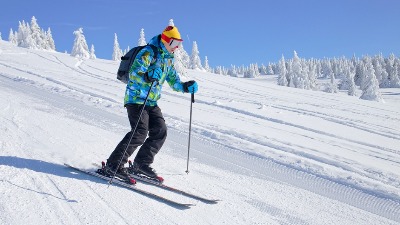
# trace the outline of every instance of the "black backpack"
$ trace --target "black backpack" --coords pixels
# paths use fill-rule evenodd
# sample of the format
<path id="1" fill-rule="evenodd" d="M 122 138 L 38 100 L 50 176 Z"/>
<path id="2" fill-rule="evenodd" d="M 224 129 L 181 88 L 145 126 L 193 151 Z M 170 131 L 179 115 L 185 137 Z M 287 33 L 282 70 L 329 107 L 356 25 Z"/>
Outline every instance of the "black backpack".
<path id="1" fill-rule="evenodd" d="M 154 58 L 155 60 L 158 56 L 158 50 L 156 46 L 148 44 L 149 45 L 142 46 L 138 46 L 133 48 L 127 53 L 123 56 L 122 55 L 121 60 L 119 68 L 117 74 L 117 79 L 126 84 L 128 84 L 127 83 L 129 79 L 129 72 L 132 65 L 134 61 L 136 56 L 144 47 L 149 46 L 151 47 L 154 53 Z"/>

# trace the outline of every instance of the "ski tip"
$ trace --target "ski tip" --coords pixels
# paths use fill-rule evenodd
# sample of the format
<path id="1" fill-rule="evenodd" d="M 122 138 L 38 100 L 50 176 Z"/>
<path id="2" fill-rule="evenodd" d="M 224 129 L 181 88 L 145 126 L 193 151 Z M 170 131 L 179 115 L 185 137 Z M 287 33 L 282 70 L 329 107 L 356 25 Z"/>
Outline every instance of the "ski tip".
<path id="1" fill-rule="evenodd" d="M 137 181 L 133 178 L 129 178 L 129 184 L 134 185 L 138 184 L 137 183 Z"/>
<path id="2" fill-rule="evenodd" d="M 206 203 L 211 204 L 216 204 L 221 201 L 223 200 L 216 199 L 214 200 L 207 200 Z"/>
<path id="3" fill-rule="evenodd" d="M 177 206 L 183 209 L 189 209 L 194 206 L 196 206 L 196 204 L 187 203 L 189 204 L 187 204 L 181 203 Z"/>
<path id="4" fill-rule="evenodd" d="M 156 178 L 161 185 L 164 181 L 164 178 L 160 176 L 156 176 L 158 177 Z"/>

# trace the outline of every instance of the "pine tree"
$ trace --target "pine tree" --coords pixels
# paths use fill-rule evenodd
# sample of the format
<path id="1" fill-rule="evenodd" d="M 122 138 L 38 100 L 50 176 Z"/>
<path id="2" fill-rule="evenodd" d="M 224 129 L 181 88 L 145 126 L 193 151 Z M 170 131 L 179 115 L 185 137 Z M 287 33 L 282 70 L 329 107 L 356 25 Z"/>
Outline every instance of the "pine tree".
<path id="1" fill-rule="evenodd" d="M 236 66 L 232 65 L 231 64 L 231 69 L 228 70 L 228 75 L 234 77 L 238 77 L 239 74 L 237 69 Z"/>
<path id="2" fill-rule="evenodd" d="M 140 37 L 138 41 L 138 46 L 145 46 L 147 43 L 145 39 L 145 35 L 143 27 L 140 32 Z"/>
<path id="3" fill-rule="evenodd" d="M 382 81 L 380 83 L 380 87 L 386 88 L 390 88 L 390 86 L 391 74 L 393 70 L 394 59 L 394 55 L 392 54 L 390 54 L 388 58 L 384 59 L 385 65 L 385 70 L 387 74 L 387 76 L 386 77 L 382 77 Z"/>
<path id="4" fill-rule="evenodd" d="M 305 59 L 301 59 L 302 74 L 303 80 L 303 87 L 301 88 L 309 90 L 311 85 L 310 84 L 309 76 L 310 74 L 309 68 L 306 60 Z"/>
<path id="5" fill-rule="evenodd" d="M 343 67 L 343 77 L 342 77 L 340 82 L 339 85 L 339 90 L 348 90 L 350 85 L 350 74 L 349 76 L 350 72 L 350 65 L 352 65 L 353 64 L 348 64 L 344 66 Z"/>
<path id="6" fill-rule="evenodd" d="M 311 61 L 309 63 L 308 83 L 309 87 L 307 88 L 313 90 L 316 88 L 317 84 L 317 64 L 315 62 Z"/>
<path id="7" fill-rule="evenodd" d="M 292 75 L 291 75 L 293 82 L 294 87 L 297 88 L 303 89 L 305 88 L 306 76 L 305 71 L 303 71 L 302 64 L 300 59 L 298 56 L 296 51 L 294 51 L 294 55 L 292 65 Z"/>
<path id="8" fill-rule="evenodd" d="M 113 49 L 112 60 L 116 61 L 120 61 L 122 56 L 123 56 L 122 54 L 122 50 L 121 50 L 118 42 L 118 38 L 116 32 L 114 35 L 114 45 Z"/>
<path id="9" fill-rule="evenodd" d="M 2 38 L 1 31 L 0 34 L 0 40 L 4 40 Z"/>
<path id="10" fill-rule="evenodd" d="M 78 57 L 76 58 L 86 59 L 90 58 L 90 55 L 87 43 L 85 37 L 83 33 L 83 28 L 80 28 L 72 33 L 75 35 L 75 39 L 72 51 L 71 52 L 71 56 Z"/>
<path id="11" fill-rule="evenodd" d="M 355 73 L 355 67 L 351 64 L 350 66 L 349 64 L 349 69 L 347 70 L 348 82 L 349 82 L 348 95 L 352 96 L 356 96 L 356 87 L 354 79 Z"/>
<path id="12" fill-rule="evenodd" d="M 95 49 L 93 44 L 91 45 L 90 54 L 90 59 L 96 59 L 97 58 L 95 54 Z"/>
<path id="13" fill-rule="evenodd" d="M 170 19 L 168 25 L 169 26 L 175 26 L 173 20 L 174 19 Z"/>
<path id="14" fill-rule="evenodd" d="M 364 61 L 363 76 L 363 82 L 364 82 L 362 90 L 362 94 L 360 98 L 361 99 L 374 101 L 383 102 L 383 100 L 379 91 L 379 83 L 377 79 L 376 78 L 375 73 L 370 57 L 366 57 L 362 60 Z"/>
<path id="15" fill-rule="evenodd" d="M 181 43 L 181 46 L 177 49 L 174 52 L 174 66 L 176 70 L 181 76 L 185 77 L 187 74 L 186 68 L 188 68 L 189 61 L 188 63 L 187 60 L 187 52 L 183 49 L 183 45 Z"/>
<path id="16" fill-rule="evenodd" d="M 268 70 L 266 66 L 263 64 L 262 64 L 260 68 L 260 74 L 263 75 L 267 75 L 268 74 Z"/>
<path id="17" fill-rule="evenodd" d="M 18 42 L 17 41 L 17 37 L 14 32 L 12 28 L 10 30 L 9 37 L 8 39 L 10 43 L 16 46 L 17 46 Z"/>
<path id="18" fill-rule="evenodd" d="M 288 85 L 287 76 L 286 78 L 287 74 L 287 69 L 286 69 L 284 56 L 282 54 L 282 57 L 280 61 L 279 62 L 279 72 L 280 70 L 279 74 L 278 79 L 277 81 L 278 85 L 282 86 L 286 86 Z"/>
<path id="19" fill-rule="evenodd" d="M 400 88 L 400 79 L 399 75 L 400 77 L 399 71 L 400 73 L 400 59 L 398 58 L 397 57 L 394 61 L 393 67 L 393 71 L 391 83 L 391 88 Z"/>
<path id="20" fill-rule="evenodd" d="M 335 78 L 335 74 L 332 72 L 330 76 L 330 82 L 327 88 L 326 92 L 333 93 L 337 93 L 338 91 L 338 85 Z"/>
<path id="21" fill-rule="evenodd" d="M 274 75 L 274 72 L 271 64 L 269 63 L 268 67 L 267 68 L 267 74 L 272 75 Z"/>
<path id="22" fill-rule="evenodd" d="M 46 33 L 46 49 L 55 51 L 56 50 L 55 43 L 53 39 L 51 30 L 49 27 Z"/>
<path id="23" fill-rule="evenodd" d="M 209 57 L 205 56 L 204 64 L 203 68 L 204 68 L 206 72 L 211 72 L 211 69 L 208 62 L 208 58 Z"/>
<path id="24" fill-rule="evenodd" d="M 201 59 L 200 59 L 198 47 L 196 41 L 193 41 L 192 52 L 190 59 L 190 68 L 192 69 L 199 70 L 203 71 L 204 70 L 201 63 Z"/>
<path id="25" fill-rule="evenodd" d="M 223 75 L 223 70 L 221 66 L 217 66 L 215 70 L 215 74 L 218 74 Z"/>
<path id="26" fill-rule="evenodd" d="M 20 21 L 19 24 L 17 35 L 17 46 L 27 48 L 33 48 L 34 45 L 35 47 L 35 43 L 31 35 L 31 30 L 29 24 L 25 23 L 25 21 L 22 21 L 22 24 Z"/>
<path id="27" fill-rule="evenodd" d="M 258 65 L 256 64 L 250 64 L 249 68 L 247 70 L 244 74 L 244 77 L 247 78 L 254 78 L 259 76 L 260 74 L 258 69 Z"/>
<path id="28" fill-rule="evenodd" d="M 30 28 L 31 32 L 31 36 L 33 40 L 32 44 L 30 47 L 33 49 L 43 49 L 43 46 L 45 46 L 45 40 L 43 40 L 43 37 L 41 29 L 37 22 L 36 18 L 33 16 L 31 20 L 31 24 Z"/>

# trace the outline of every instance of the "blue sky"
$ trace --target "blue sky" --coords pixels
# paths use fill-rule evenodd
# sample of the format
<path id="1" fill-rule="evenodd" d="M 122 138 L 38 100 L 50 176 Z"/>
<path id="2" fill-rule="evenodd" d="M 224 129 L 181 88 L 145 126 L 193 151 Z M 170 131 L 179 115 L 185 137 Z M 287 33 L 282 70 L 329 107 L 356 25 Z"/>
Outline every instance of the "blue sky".
<path id="1" fill-rule="evenodd" d="M 207 55 L 211 66 L 247 65 L 251 63 L 260 63 L 277 62 L 283 54 L 286 58 L 292 58 L 294 49 L 301 58 L 320 58 L 329 57 L 373 55 L 381 53 L 385 56 L 391 53 L 400 56 L 400 0 L 394 0 L 278 0 L 249 0 L 245 1 L 211 0 L 192 1 L 178 0 L 173 1 L 95 0 L 70 0 L 66 1 L 48 0 L 35 1 L 27 0 L 1 2 L 0 17 L 0 31 L 4 40 L 8 40 L 9 29 L 17 30 L 19 21 L 30 22 L 33 15 L 42 29 L 51 28 L 57 51 L 71 51 L 74 39 L 73 31 L 82 26 L 88 45 L 94 44 L 97 58 L 112 59 L 114 33 L 117 33 L 121 48 L 136 46 L 141 28 L 145 29 L 146 41 L 161 32 L 172 18 L 184 39 L 185 50 L 191 55 L 192 41 L 197 42 L 202 62 Z"/>

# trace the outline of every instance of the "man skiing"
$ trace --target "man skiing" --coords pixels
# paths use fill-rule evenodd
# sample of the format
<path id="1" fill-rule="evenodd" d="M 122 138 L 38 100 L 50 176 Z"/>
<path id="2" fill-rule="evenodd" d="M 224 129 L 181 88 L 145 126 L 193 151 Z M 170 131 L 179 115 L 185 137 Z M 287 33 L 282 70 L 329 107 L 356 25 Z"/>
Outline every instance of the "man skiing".
<path id="1" fill-rule="evenodd" d="M 161 148 L 167 136 L 167 128 L 160 108 L 158 107 L 157 102 L 160 98 L 161 94 L 162 86 L 166 81 L 173 90 L 186 93 L 196 93 L 198 89 L 198 85 L 195 81 L 181 82 L 179 75 L 174 67 L 174 51 L 180 47 L 183 41 L 177 27 L 173 26 L 167 26 L 161 34 L 152 38 L 147 46 L 142 49 L 137 55 L 130 69 L 129 80 L 126 89 L 124 101 L 124 106 L 126 107 L 131 129 L 119 143 L 109 157 L 106 164 L 105 171 L 106 175 L 111 176 L 115 175 L 122 179 L 127 179 L 130 173 L 146 176 L 153 179 L 159 178 L 156 172 L 151 166 L 155 156 Z M 124 166 L 137 147 L 141 146 L 134 160 L 133 167 L 131 167 L 129 172 Z M 155 46 L 158 50 L 158 54 L 153 51 L 151 45 Z M 135 134 L 133 132 L 137 123 Z M 139 114 L 143 108 L 142 115 Z"/>

